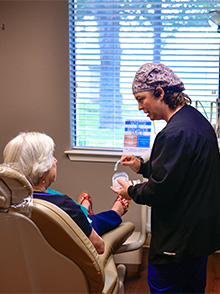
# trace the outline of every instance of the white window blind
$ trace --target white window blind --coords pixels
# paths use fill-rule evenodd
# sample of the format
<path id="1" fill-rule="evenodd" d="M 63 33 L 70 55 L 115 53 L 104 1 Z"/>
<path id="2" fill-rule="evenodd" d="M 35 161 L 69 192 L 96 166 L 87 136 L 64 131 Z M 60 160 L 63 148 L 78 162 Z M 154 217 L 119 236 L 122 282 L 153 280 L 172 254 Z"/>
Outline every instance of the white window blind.
<path id="1" fill-rule="evenodd" d="M 215 103 L 218 96 L 219 86 L 219 56 L 220 34 L 217 30 L 209 25 L 209 10 L 220 10 L 220 0 L 205 1 L 167 0 L 154 1 L 122 0 L 75 0 L 69 2 L 69 32 L 70 54 L 70 89 L 71 123 L 72 147 L 114 148 L 123 148 L 124 132 L 124 119 L 131 117 L 145 117 L 143 113 L 139 112 L 137 104 L 132 94 L 131 87 L 134 76 L 139 67 L 146 62 L 161 62 L 170 67 L 180 78 L 185 84 L 186 92 L 192 99 L 194 105 L 209 119 L 213 105 L 212 124 L 216 119 L 216 107 Z M 155 131 L 159 131 L 164 124 L 160 122 L 155 122 Z"/>

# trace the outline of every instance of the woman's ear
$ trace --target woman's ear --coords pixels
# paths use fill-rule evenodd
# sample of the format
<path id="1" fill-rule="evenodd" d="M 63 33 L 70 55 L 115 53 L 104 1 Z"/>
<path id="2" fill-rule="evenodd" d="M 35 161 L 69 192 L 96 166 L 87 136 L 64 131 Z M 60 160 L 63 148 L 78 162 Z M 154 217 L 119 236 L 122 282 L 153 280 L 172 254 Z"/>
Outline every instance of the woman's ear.
<path id="1" fill-rule="evenodd" d="M 164 92 L 163 88 L 159 87 L 155 88 L 154 92 L 154 96 L 158 98 L 162 95 L 164 96 Z"/>

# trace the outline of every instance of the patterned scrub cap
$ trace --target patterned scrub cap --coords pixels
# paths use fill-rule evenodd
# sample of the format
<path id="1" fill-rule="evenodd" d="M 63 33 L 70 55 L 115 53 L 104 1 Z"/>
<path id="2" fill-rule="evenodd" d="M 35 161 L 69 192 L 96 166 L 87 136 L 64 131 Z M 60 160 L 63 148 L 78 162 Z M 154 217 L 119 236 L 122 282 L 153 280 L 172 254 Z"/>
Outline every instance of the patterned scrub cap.
<path id="1" fill-rule="evenodd" d="M 166 87 L 174 87 L 180 91 L 180 92 L 184 90 L 185 90 L 184 84 L 182 82 L 174 73 L 172 70 L 165 65 L 160 63 L 144 63 L 146 64 L 142 65 L 136 73 L 133 81 L 132 88 L 133 94 L 146 91 L 153 90 L 158 86 L 163 88 Z"/>

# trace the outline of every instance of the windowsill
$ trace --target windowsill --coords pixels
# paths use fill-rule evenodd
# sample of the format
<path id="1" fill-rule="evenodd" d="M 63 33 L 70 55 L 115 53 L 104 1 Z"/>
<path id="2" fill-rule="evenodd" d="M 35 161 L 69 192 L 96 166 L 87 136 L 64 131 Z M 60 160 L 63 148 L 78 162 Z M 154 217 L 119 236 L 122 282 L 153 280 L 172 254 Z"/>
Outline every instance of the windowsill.
<path id="1" fill-rule="evenodd" d="M 118 161 L 123 153 L 123 150 L 121 149 L 114 150 L 108 149 L 110 150 L 105 150 L 99 149 L 101 150 L 93 149 L 77 149 L 79 148 L 75 149 L 65 151 L 65 152 L 71 161 L 75 161 L 98 162 L 114 162 Z"/>
<path id="2" fill-rule="evenodd" d="M 65 155 L 66 153 L 68 157 L 71 161 L 73 161 L 102 162 L 116 162 L 119 160 L 123 153 L 123 149 L 108 149 L 82 148 L 77 147 L 70 150 L 65 151 Z M 140 158 L 141 161 L 145 161 L 149 159 L 150 155 L 150 153 L 146 153 L 141 155 L 139 154 L 133 154 Z M 219 148 L 220 150 L 220 138 L 218 138 L 218 142 Z"/>
<path id="3" fill-rule="evenodd" d="M 97 162 L 117 162 L 121 157 L 123 153 L 123 149 L 114 149 L 116 150 L 110 149 L 106 149 L 80 148 L 72 148 L 74 149 L 65 151 L 65 153 L 71 161 L 76 161 Z M 149 159 L 150 155 L 150 152 L 145 152 L 142 154 L 133 152 L 131 153 L 137 156 L 140 160 L 144 162 Z"/>

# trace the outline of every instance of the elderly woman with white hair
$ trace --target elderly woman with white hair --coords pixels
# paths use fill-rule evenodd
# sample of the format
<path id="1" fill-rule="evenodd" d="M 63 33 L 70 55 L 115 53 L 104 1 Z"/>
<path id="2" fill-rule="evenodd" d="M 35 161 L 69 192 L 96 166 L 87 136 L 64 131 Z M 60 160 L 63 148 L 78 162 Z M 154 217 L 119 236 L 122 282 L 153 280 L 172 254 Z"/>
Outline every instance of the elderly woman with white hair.
<path id="1" fill-rule="evenodd" d="M 100 236 L 118 226 L 122 221 L 121 217 L 129 208 L 130 202 L 119 196 L 116 199 L 111 210 L 105 211 L 97 214 L 93 214 L 91 198 L 87 192 L 82 192 L 79 197 L 77 202 L 69 197 L 49 188 L 56 178 L 57 170 L 57 160 L 54 156 L 54 151 L 55 145 L 53 139 L 47 135 L 37 132 L 20 133 L 6 145 L 3 153 L 4 163 L 11 164 L 16 164 L 21 172 L 23 173 L 32 185 L 33 189 L 33 197 L 51 202 L 65 211 L 77 224 L 83 231 L 91 241 L 99 254 L 104 253 L 104 241 Z"/>

